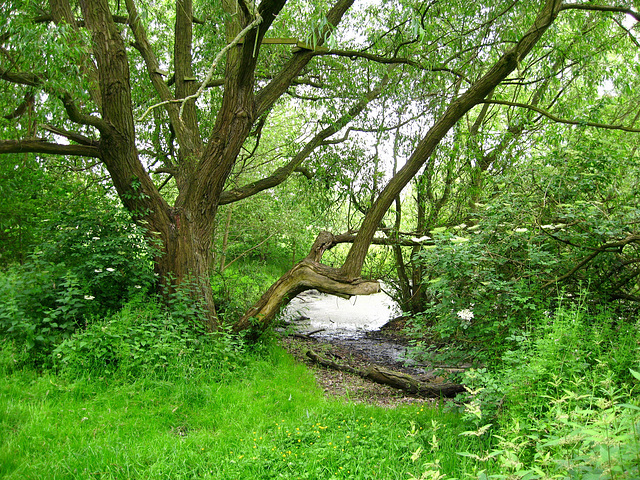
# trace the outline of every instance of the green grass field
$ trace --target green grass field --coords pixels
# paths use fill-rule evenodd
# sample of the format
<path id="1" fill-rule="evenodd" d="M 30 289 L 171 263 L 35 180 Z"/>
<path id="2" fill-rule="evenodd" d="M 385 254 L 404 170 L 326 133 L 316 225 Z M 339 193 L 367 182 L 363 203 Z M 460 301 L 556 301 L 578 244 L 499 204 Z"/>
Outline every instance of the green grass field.
<path id="1" fill-rule="evenodd" d="M 273 478 L 328 479 L 332 478 L 395 479 L 419 478 L 426 470 L 425 465 L 438 459 L 441 469 L 451 474 L 464 471 L 473 461 L 457 455 L 456 451 L 467 448 L 468 439 L 458 435 L 463 429 L 458 415 L 422 406 L 407 406 L 394 409 L 385 409 L 326 399 L 309 371 L 277 346 L 257 357 L 244 368 L 216 382 L 208 382 L 206 371 L 189 380 L 169 382 L 142 378 L 128 381 L 97 378 L 69 381 L 51 374 L 22 370 L 3 376 L 0 386 L 0 477 L 15 479 L 114 478 L 175 479 L 189 478 L 232 479 L 268 479 Z"/>

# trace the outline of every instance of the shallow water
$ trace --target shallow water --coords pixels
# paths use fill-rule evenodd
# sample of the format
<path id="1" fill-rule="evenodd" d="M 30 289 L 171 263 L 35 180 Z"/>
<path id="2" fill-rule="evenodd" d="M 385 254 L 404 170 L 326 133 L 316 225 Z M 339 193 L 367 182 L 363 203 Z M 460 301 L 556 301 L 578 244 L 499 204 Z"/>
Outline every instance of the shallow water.
<path id="1" fill-rule="evenodd" d="M 355 339 L 363 337 L 367 332 L 378 330 L 390 320 L 400 313 L 398 306 L 388 295 L 382 292 L 376 294 L 364 296 L 355 296 L 350 299 L 345 299 L 313 290 L 309 290 L 300 294 L 292 300 L 285 310 L 284 315 L 285 320 L 296 325 L 296 331 L 307 334 L 315 332 L 314 337 L 345 338 Z"/>
<path id="2" fill-rule="evenodd" d="M 291 301 L 283 313 L 283 318 L 299 333 L 306 334 L 330 343 L 337 344 L 366 355 L 379 363 L 406 367 L 410 365 L 413 371 L 419 372 L 424 371 L 407 358 L 407 346 L 376 333 L 382 327 L 392 319 L 401 314 L 400 308 L 394 300 L 383 292 L 373 295 L 352 297 L 348 300 L 313 290 L 309 290 L 299 295 Z"/>

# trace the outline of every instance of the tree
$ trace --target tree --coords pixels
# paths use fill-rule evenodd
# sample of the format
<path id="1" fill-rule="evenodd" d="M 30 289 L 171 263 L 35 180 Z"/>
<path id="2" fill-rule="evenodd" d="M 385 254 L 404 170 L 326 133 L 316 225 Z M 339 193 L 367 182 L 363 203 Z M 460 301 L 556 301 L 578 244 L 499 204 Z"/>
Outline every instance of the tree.
<path id="1" fill-rule="evenodd" d="M 345 130 L 376 98 L 408 98 L 427 128 L 407 160 L 377 196 L 355 235 L 320 234 L 308 256 L 265 293 L 260 302 L 237 322 L 235 329 L 248 328 L 256 317 L 264 326 L 273 318 L 283 300 L 308 287 L 346 295 L 373 293 L 379 289 L 377 281 L 360 279 L 363 262 L 378 227 L 393 201 L 425 164 L 458 121 L 487 99 L 513 72 L 526 69 L 526 59 L 562 11 L 577 10 L 563 26 L 572 29 L 593 16 L 632 13 L 627 7 L 565 4 L 558 0 L 547 0 L 537 7 L 507 0 L 487 8 L 468 2 L 403 3 L 383 9 L 375 4 L 356 9 L 353 0 L 338 0 L 331 5 L 265 0 L 254 6 L 251 2 L 226 0 L 221 7 L 197 4 L 208 17 L 200 19 L 191 0 L 177 0 L 174 6 L 158 0 L 141 9 L 134 0 L 125 0 L 122 13 L 120 2 L 51 0 L 47 3 L 14 0 L 3 11 L 0 78 L 7 85 L 4 105 L 19 104 L 6 118 L 5 132 L 14 139 L 0 141 L 0 153 L 28 152 L 97 158 L 105 167 L 121 201 L 159 249 L 154 266 L 166 286 L 195 281 L 195 294 L 207 305 L 209 329 L 218 326 L 209 280 L 214 220 L 221 205 L 238 201 L 283 182 L 317 149 L 330 144 L 332 136 Z M 236 188 L 227 183 L 239 158 L 257 147 L 270 111 L 291 93 L 296 98 L 313 97 L 313 89 L 332 94 L 313 98 L 319 122 L 299 149 L 264 178 Z M 322 253 L 340 241 L 353 241 L 343 267 L 331 268 L 321 264 Z M 170 176 L 176 192 L 166 199 L 150 173 Z M 31 103 L 39 122 L 27 130 L 22 125 L 21 104 Z M 295 42 L 293 51 L 268 50 L 274 42 Z M 439 109 L 430 110 L 435 94 L 445 98 Z M 174 26 L 170 39 L 162 30 L 168 18 Z M 553 48 L 553 33 L 535 61 L 544 58 L 544 48 Z M 310 20 L 314 27 L 303 36 L 300 29 Z M 51 56 L 41 59 L 34 43 Z M 362 31 L 362 38 L 354 38 L 353 31 Z M 50 133 L 40 137 L 37 127 Z"/>

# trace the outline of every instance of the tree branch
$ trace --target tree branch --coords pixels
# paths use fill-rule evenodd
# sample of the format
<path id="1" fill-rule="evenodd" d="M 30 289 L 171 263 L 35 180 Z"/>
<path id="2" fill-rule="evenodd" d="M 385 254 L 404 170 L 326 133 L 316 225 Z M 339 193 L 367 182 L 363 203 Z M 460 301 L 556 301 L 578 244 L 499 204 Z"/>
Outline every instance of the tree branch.
<path id="1" fill-rule="evenodd" d="M 8 120 L 11 120 L 19 118 L 34 104 L 35 98 L 32 92 L 26 92 L 24 99 L 20 104 L 11 114 L 5 115 L 2 117 Z"/>
<path id="2" fill-rule="evenodd" d="M 113 129 L 107 122 L 100 118 L 84 114 L 77 108 L 70 94 L 65 92 L 61 97 L 64 107 L 69 117 L 73 122 L 84 125 L 93 126 L 103 133 L 104 133 Z"/>
<path id="3" fill-rule="evenodd" d="M 485 100 L 480 103 L 485 103 L 523 108 L 531 110 L 544 116 L 555 122 L 572 125 L 585 126 L 613 130 L 619 130 L 632 133 L 640 133 L 640 129 L 618 125 L 612 125 L 593 122 L 564 119 L 556 116 L 540 108 L 527 104 L 516 102 L 492 100 Z"/>
<path id="4" fill-rule="evenodd" d="M 387 184 L 365 217 L 358 235 L 347 255 L 345 262 L 340 270 L 347 277 L 359 277 L 370 243 L 380 222 L 397 196 L 431 157 L 436 148 L 451 129 L 468 111 L 484 101 L 487 95 L 513 72 L 534 47 L 557 17 L 561 4 L 560 0 L 546 0 L 538 13 L 534 22 L 513 48 L 504 53 L 488 70 L 488 71 L 451 103 L 418 144 L 409 159 Z"/>
<path id="5" fill-rule="evenodd" d="M 65 155 L 91 157 L 96 158 L 100 158 L 99 150 L 97 146 L 81 145 L 66 145 L 51 143 L 43 139 L 33 139 L 29 140 L 4 140 L 0 141 L 0 154 L 15 153 L 24 153 L 29 152 L 33 153 Z"/>
<path id="6" fill-rule="evenodd" d="M 462 73 L 446 67 L 439 67 L 427 68 L 423 66 L 418 62 L 406 58 L 398 57 L 385 57 L 378 55 L 358 51 L 344 50 L 313 50 L 313 56 L 338 56 L 352 58 L 350 59 L 361 58 L 375 62 L 385 64 L 401 64 L 408 65 L 432 72 L 443 72 L 450 73 L 457 77 L 462 78 L 468 81 L 467 77 Z"/>
<path id="7" fill-rule="evenodd" d="M 38 86 L 42 83 L 42 79 L 37 75 L 25 72 L 14 72 L 7 69 L 0 68 L 0 78 L 11 83 L 19 84 L 27 86 Z"/>
<path id="8" fill-rule="evenodd" d="M 602 5 L 582 4 L 566 4 L 566 3 L 561 6 L 561 11 L 566 10 L 578 10 L 591 11 L 604 12 L 623 13 L 632 16 L 636 21 L 640 22 L 640 14 L 636 12 L 630 8 L 624 7 Z"/>
<path id="9" fill-rule="evenodd" d="M 314 56 L 314 51 L 308 50 L 301 50 L 294 53 L 287 63 L 268 85 L 263 88 L 256 96 L 256 115 L 259 116 L 272 106 L 275 101 L 280 98 L 298 76 L 302 70 Z M 323 45 L 324 40 L 329 33 L 331 27 L 335 28 L 340 22 L 343 16 L 355 0 L 338 0 L 327 14 L 327 25 L 320 31 L 316 29 L 314 38 L 318 38 L 317 46 Z"/>
<path id="10" fill-rule="evenodd" d="M 256 18 L 240 32 L 236 36 L 233 40 L 216 55 L 203 82 L 196 92 L 192 95 L 190 95 L 181 100 L 180 113 L 181 118 L 186 102 L 188 101 L 197 99 L 203 92 L 207 85 L 211 80 L 216 67 L 223 56 L 230 49 L 236 45 L 253 29 L 257 27 L 262 23 L 263 19 L 259 14 L 256 14 Z"/>
<path id="11" fill-rule="evenodd" d="M 544 284 L 540 289 L 544 289 L 552 285 L 554 285 L 570 277 L 596 257 L 599 254 L 604 252 L 618 250 L 631 243 L 640 243 L 640 235 L 631 235 L 621 240 L 612 242 L 608 242 L 602 245 L 581 261 L 567 273 L 559 277 Z"/>
<path id="12" fill-rule="evenodd" d="M 342 116 L 337 121 L 314 136 L 294 158 L 284 166 L 275 170 L 272 175 L 234 190 L 222 193 L 219 204 L 222 205 L 238 201 L 253 195 L 266 189 L 274 187 L 284 182 L 317 147 L 320 146 L 325 139 L 336 133 L 349 123 L 353 118 L 362 112 L 371 101 L 379 96 L 383 89 L 390 82 L 388 73 L 381 81 L 379 85 L 368 93 L 357 103 L 353 106 Z"/>

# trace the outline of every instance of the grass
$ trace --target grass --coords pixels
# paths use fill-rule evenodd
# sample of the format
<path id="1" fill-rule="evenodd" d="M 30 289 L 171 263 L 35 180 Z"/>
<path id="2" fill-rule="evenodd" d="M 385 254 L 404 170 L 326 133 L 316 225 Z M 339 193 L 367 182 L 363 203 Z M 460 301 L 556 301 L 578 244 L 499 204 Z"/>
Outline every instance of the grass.
<path id="1" fill-rule="evenodd" d="M 117 382 L 104 378 L 90 378 L 68 381 L 52 374 L 23 370 L 5 375 L 0 382 L 0 477 L 10 479 L 65 478 L 260 479 L 282 478 L 301 479 L 357 478 L 362 479 L 405 479 L 422 475 L 424 464 L 438 459 L 443 469 L 451 473 L 463 471 L 471 461 L 454 454 L 467 440 L 457 435 L 463 430 L 457 415 L 421 406 L 408 406 L 392 410 L 327 400 L 317 387 L 311 374 L 279 348 L 273 347 L 267 356 L 258 357 L 240 372 L 217 382 L 209 382 L 205 371 L 198 378 L 173 382 L 145 379 Z M 434 440 L 434 427 L 440 440 Z"/>
<path id="2" fill-rule="evenodd" d="M 310 372 L 274 343 L 266 342 L 253 348 L 234 344 L 226 336 L 197 337 L 147 310 L 125 309 L 108 323 L 96 323 L 68 341 L 60 352 L 61 374 L 19 367 L 21 356 L 12 342 L 0 339 L 0 479 L 354 479 L 411 480 L 494 479 L 640 479 L 640 379 L 639 366 L 640 325 L 628 323 L 618 326 L 609 315 L 592 316 L 583 309 L 574 308 L 556 313 L 552 322 L 545 322 L 534 334 L 522 336 L 520 348 L 504 353 L 496 366 L 467 372 L 464 382 L 473 393 L 467 396 L 464 410 L 420 404 L 388 409 L 326 398 Z"/>

